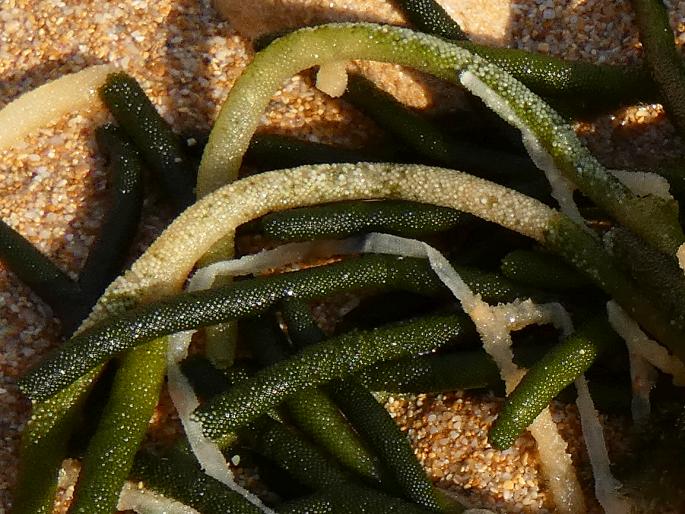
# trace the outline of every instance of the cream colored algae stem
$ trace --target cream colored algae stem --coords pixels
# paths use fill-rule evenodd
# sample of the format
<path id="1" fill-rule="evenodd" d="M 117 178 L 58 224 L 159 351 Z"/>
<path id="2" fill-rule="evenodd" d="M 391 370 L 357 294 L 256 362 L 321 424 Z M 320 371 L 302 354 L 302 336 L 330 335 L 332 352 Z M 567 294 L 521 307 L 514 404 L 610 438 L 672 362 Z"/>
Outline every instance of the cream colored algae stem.
<path id="1" fill-rule="evenodd" d="M 571 457 L 567 451 L 567 444 L 559 433 L 556 423 L 553 420 L 548 406 L 535 419 L 527 429 L 536 441 L 542 470 L 555 502 L 556 510 L 561 513 L 575 513 L 580 514 L 586 512 L 584 497 L 576 475 Z"/>
<path id="2" fill-rule="evenodd" d="M 680 268 L 685 271 L 685 243 L 684 243 L 678 247 L 676 254 Z"/>
<path id="3" fill-rule="evenodd" d="M 574 382 L 577 392 L 576 404 L 579 412 L 582 430 L 595 481 L 595 495 L 606 514 L 626 514 L 633 512 L 629 500 L 621 496 L 619 492 L 622 484 L 612 476 L 608 452 L 605 441 L 603 428 L 591 397 L 585 375 L 581 375 Z"/>
<path id="4" fill-rule="evenodd" d="M 508 392 L 514 389 L 526 372 L 514 363 L 511 349 L 510 320 L 530 321 L 536 323 L 553 321 L 567 331 L 566 323 L 558 323 L 557 307 L 538 306 L 529 301 L 521 303 L 515 303 L 492 307 L 476 297 L 472 305 L 463 307 L 473 320 L 482 339 L 484 348 L 496 363 L 500 370 L 500 374 L 505 383 Z M 571 458 L 567 451 L 567 444 L 561 436 L 548 408 L 545 408 L 527 428 L 537 443 L 541 467 L 558 511 L 562 513 L 585 513 L 585 506 L 583 494 L 577 479 Z"/>
<path id="5" fill-rule="evenodd" d="M 607 304 L 608 319 L 613 328 L 625 341 L 629 352 L 645 360 L 650 364 L 664 373 L 672 375 L 674 385 L 681 387 L 685 386 L 685 363 L 671 354 L 661 345 L 647 336 L 636 321 L 631 318 L 614 300 L 610 300 Z"/>
<path id="6" fill-rule="evenodd" d="M 128 482 L 124 486 L 121 493 L 117 507 L 118 510 L 123 511 L 132 510 L 140 514 L 200 514 L 197 510 L 176 501 L 140 487 L 138 483 Z"/>
<path id="7" fill-rule="evenodd" d="M 362 164 L 330 164 L 302 167 L 255 175 L 227 185 L 192 206 L 177 218 L 125 274 L 112 283 L 96 306 L 91 318 L 122 311 L 132 306 L 179 291 L 198 259 L 219 239 L 232 236 L 239 225 L 270 212 L 319 203 L 355 199 L 392 198 L 416 201 L 449 207 L 471 213 L 542 242 L 545 234 L 560 214 L 542 203 L 499 185 L 461 172 L 420 165 Z"/>
<path id="8" fill-rule="evenodd" d="M 47 83 L 21 96 L 0 110 L 0 151 L 12 146 L 32 132 L 55 121 L 65 114 L 86 108 L 98 102 L 97 88 L 103 84 L 108 74 L 116 70 L 113 65 L 95 65 L 75 73 L 69 74 Z"/>

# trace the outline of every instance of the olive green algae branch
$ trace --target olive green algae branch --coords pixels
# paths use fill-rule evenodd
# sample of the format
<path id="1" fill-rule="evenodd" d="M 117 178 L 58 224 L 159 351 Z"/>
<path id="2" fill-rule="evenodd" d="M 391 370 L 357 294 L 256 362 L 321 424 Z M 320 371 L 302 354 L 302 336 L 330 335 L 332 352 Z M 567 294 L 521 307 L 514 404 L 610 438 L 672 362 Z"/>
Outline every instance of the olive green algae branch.
<path id="1" fill-rule="evenodd" d="M 586 102 L 586 105 L 617 105 L 628 102 L 649 101 L 654 99 L 653 83 L 646 69 L 640 65 L 622 65 L 602 64 L 562 59 L 554 56 L 513 48 L 490 47 L 471 42 L 458 24 L 436 0 L 396 0 L 395 2 L 412 24 L 420 31 L 451 40 L 457 44 L 485 58 L 510 73 L 536 93 L 545 97 L 560 98 L 566 97 L 575 101 Z"/>
<path id="2" fill-rule="evenodd" d="M 276 40 L 258 54 L 236 82 L 223 106 L 209 138 L 200 166 L 197 186 L 198 196 L 203 196 L 235 178 L 250 140 L 270 99 L 286 80 L 296 73 L 313 66 L 348 59 L 367 59 L 405 65 L 454 83 L 467 82 L 466 86 L 478 95 L 483 90 L 474 91 L 473 83 L 483 84 L 494 96 L 500 107 L 497 112 L 519 128 L 528 131 L 552 157 L 557 168 L 586 195 L 609 212 L 618 220 L 663 252 L 673 256 L 685 238 L 677 220 L 677 209 L 674 203 L 652 197 L 637 198 L 594 158 L 560 116 L 539 97 L 506 72 L 465 48 L 436 37 L 397 27 L 361 23 L 355 24 L 344 23 L 301 29 Z"/>
<path id="3" fill-rule="evenodd" d="M 631 0 L 632 6 L 636 16 L 636 21 L 639 29 L 647 66 L 666 107 L 669 117 L 678 130 L 681 137 L 685 139 L 685 68 L 674 40 L 674 35 L 670 25 L 668 12 L 662 0 Z"/>
<path id="4" fill-rule="evenodd" d="M 62 461 L 66 458 L 68 441 L 72 431 L 78 422 L 80 412 L 96 373 L 92 372 L 56 395 L 43 402 L 34 403 L 31 417 L 22 433 L 19 470 L 18 478 L 13 500 L 13 513 L 18 514 L 52 514 L 55 495 L 57 491 L 58 475 Z"/>
<path id="5" fill-rule="evenodd" d="M 480 76 L 471 69 L 460 74 L 460 82 L 504 119 L 520 130 L 529 151 L 542 152 L 548 155 L 530 155 L 536 160 L 550 157 L 555 168 L 589 198 L 612 214 L 617 220 L 640 235 L 654 247 L 669 255 L 674 255 L 685 237 L 678 221 L 678 205 L 674 201 L 654 196 L 638 197 L 603 167 L 599 162 L 582 144 L 571 127 L 567 125 L 560 115 L 516 80 L 506 74 L 486 73 Z"/>
<path id="6" fill-rule="evenodd" d="M 111 393 L 96 432 L 91 439 L 83 463 L 70 512 L 84 514 L 110 514 L 116 507 L 122 487 L 129 474 L 137 451 L 144 437 L 158 401 L 160 391 L 165 378 L 167 341 L 163 338 L 137 347 L 126 355 L 115 377 Z"/>
<path id="7" fill-rule="evenodd" d="M 502 450 L 509 448 L 520 435 L 563 389 L 584 373 L 592 364 L 601 352 L 618 342 L 618 337 L 612 330 L 605 318 L 599 317 L 588 322 L 583 327 L 550 350 L 527 372 L 515 388 L 508 396 L 504 406 L 489 433 L 489 441 L 496 448 Z"/>
<path id="8" fill-rule="evenodd" d="M 395 325 L 386 326 L 368 331 L 354 331 L 305 348 L 286 360 L 281 361 L 261 370 L 244 382 L 236 385 L 227 392 L 198 407 L 192 417 L 202 423 L 203 431 L 207 437 L 218 439 L 252 422 L 291 395 L 309 388 L 325 384 L 337 379 L 346 378 L 367 366 L 413 354 L 422 353 L 460 342 L 472 333 L 472 328 L 465 316 L 452 314 L 428 316 Z M 426 496 L 433 496 L 429 489 Z"/>
<path id="9" fill-rule="evenodd" d="M 423 32 L 430 33 L 447 39 L 460 40 L 466 40 L 467 36 L 463 31 L 457 21 L 453 19 L 441 5 L 432 0 L 398 0 L 394 3 L 398 5 L 410 22 Z"/>

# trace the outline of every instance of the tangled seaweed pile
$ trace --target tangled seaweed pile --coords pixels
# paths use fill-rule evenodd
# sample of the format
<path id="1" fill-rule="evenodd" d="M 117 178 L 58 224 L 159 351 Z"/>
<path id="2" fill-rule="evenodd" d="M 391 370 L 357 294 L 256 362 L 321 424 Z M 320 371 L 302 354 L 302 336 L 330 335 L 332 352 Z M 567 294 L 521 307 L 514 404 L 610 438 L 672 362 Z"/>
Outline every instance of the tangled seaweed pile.
<path id="1" fill-rule="evenodd" d="M 256 55 L 232 89 L 207 140 L 199 165 L 130 77 L 107 66 L 96 66 L 38 88 L 0 111 L 2 148 L 49 119 L 88 103 L 95 87 L 119 125 L 102 127 L 98 139 L 111 158 L 115 197 L 102 240 L 91 253 L 79 279 L 74 282 L 7 225 L 2 225 L 3 260 L 55 310 L 68 334 L 94 308 L 72 337 L 19 382 L 34 406 L 24 437 L 15 512 L 51 512 L 61 462 L 70 452 L 68 441 L 94 396 L 104 401 L 85 449 L 72 511 L 90 513 L 124 509 L 183 512 L 458 512 L 466 508 L 430 483 L 406 439 L 370 391 L 428 392 L 485 387 L 504 390 L 507 399 L 488 436 L 493 448 L 507 449 L 526 428 L 534 436 L 554 506 L 560 513 L 587 511 L 575 468 L 546 406 L 573 384 L 599 503 L 606 512 L 628 512 L 632 507 L 613 475 L 586 375 L 630 376 L 632 416 L 639 426 L 651 422 L 650 394 L 661 370 L 678 386 L 685 384 L 685 318 L 683 310 L 685 239 L 677 213 L 682 181 L 680 169 L 638 171 L 608 170 L 585 148 L 565 119 L 568 113 L 654 97 L 662 99 L 677 127 L 681 127 L 682 63 L 662 37 L 665 20 L 660 2 L 635 1 L 649 68 L 575 63 L 519 51 L 486 48 L 464 40 L 460 28 L 433 2 L 402 2 L 414 24 L 433 35 L 396 27 L 363 23 L 310 26 L 275 39 Z M 267 103 L 286 78 L 318 65 L 318 87 L 332 95 L 345 93 L 407 147 L 402 152 L 391 146 L 355 152 L 254 134 Z M 520 132 L 532 163 L 512 146 L 493 149 L 472 140 L 458 141 L 441 127 L 410 112 L 359 77 L 348 77 L 344 63 L 354 58 L 406 65 L 462 87 Z M 113 281 L 140 216 L 142 168 L 152 170 L 180 215 L 127 272 Z M 309 302 L 347 291 L 383 296 L 397 306 L 367 322 L 327 339 L 312 316 Z M 186 435 L 161 453 L 140 447 L 165 378 Z M 235 483 L 223 453 L 236 445 L 249 447 L 281 497 L 261 499 Z M 681 452 L 682 391 L 660 383 L 659 417 L 673 424 L 664 436 Z M 255 233 L 281 241 L 309 240 L 232 261 L 235 237 L 254 237 Z M 304 165 L 237 179 L 243 159 Z M 450 240 L 463 230 L 486 248 L 460 257 Z M 263 273 L 314 258 L 337 262 L 280 274 Z M 251 362 L 236 361 L 236 323 L 240 318 L 240 340 L 250 346 Z M 187 356 L 190 344 L 195 336 L 212 360 Z M 522 331 L 532 342 L 513 352 L 512 333 Z M 504 256 L 500 270 L 489 269 L 484 255 Z M 497 225 L 533 241 L 504 237 Z M 231 281 L 230 276 L 253 274 L 254 278 Z M 537 167 L 548 181 L 536 180 Z"/>

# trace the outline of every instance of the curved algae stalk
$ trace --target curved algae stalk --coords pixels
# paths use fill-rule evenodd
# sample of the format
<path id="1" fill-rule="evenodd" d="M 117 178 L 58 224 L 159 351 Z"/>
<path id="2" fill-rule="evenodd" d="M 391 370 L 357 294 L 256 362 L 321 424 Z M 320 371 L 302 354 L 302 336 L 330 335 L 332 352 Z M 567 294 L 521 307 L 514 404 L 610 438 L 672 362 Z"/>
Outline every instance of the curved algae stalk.
<path id="1" fill-rule="evenodd" d="M 249 142 L 270 99 L 289 77 L 311 66 L 351 59 L 367 59 L 405 65 L 454 83 L 464 83 L 471 91 L 480 96 L 506 120 L 526 132 L 527 136 L 535 139 L 552 158 L 556 167 L 587 196 L 655 247 L 672 256 L 685 239 L 677 218 L 677 206 L 674 202 L 652 196 L 637 197 L 604 168 L 582 144 L 570 126 L 539 97 L 506 72 L 469 50 L 439 38 L 402 28 L 364 23 L 356 24 L 343 23 L 300 29 L 276 40 L 258 54 L 234 85 L 211 132 L 199 170 L 197 190 L 199 198 L 235 178 Z"/>

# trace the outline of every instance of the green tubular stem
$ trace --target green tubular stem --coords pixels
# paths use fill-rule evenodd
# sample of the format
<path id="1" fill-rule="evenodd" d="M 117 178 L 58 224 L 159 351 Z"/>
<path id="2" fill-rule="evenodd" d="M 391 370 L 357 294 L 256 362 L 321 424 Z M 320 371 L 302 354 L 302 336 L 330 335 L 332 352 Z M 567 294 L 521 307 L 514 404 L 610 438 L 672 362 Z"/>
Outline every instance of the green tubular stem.
<path id="1" fill-rule="evenodd" d="M 685 327 L 682 320 L 673 318 L 651 299 L 643 294 L 634 282 L 627 277 L 617 266 L 600 242 L 583 229 L 564 216 L 560 216 L 551 225 L 545 237 L 545 246 L 560 255 L 568 262 L 584 273 L 597 285 L 616 300 L 644 329 L 673 352 L 679 358 L 685 362 Z"/>
<path id="2" fill-rule="evenodd" d="M 0 219 L 0 259 L 24 283 L 51 307 L 56 316 L 61 320 L 65 327 L 64 332 L 68 332 L 71 327 L 80 320 L 75 320 L 71 311 L 78 307 L 81 296 L 81 292 L 77 284 L 31 243 L 15 230 Z"/>
<path id="3" fill-rule="evenodd" d="M 384 475 L 382 485 L 390 492 L 400 491 L 404 496 L 418 504 L 431 510 L 439 510 L 443 503 L 442 497 L 438 498 L 433 487 L 415 456 L 408 440 L 387 412 L 376 400 L 369 391 L 354 378 L 350 378 L 344 381 L 336 380 L 328 384 L 327 389 L 354 427 L 378 454 L 387 471 Z M 323 341 L 325 336 L 318 326 L 307 304 L 296 299 L 283 303 L 282 313 L 291 338 L 296 346 L 303 348 Z"/>
<path id="4" fill-rule="evenodd" d="M 433 354 L 405 358 L 368 367 L 356 376 L 359 381 L 373 391 L 389 393 L 443 393 L 460 389 L 480 389 L 487 388 L 500 389 L 503 385 L 497 366 L 489 355 L 481 350 Z M 534 347 L 530 348 L 516 348 L 513 360 L 520 366 L 527 368 L 536 363 L 544 353 L 544 349 Z"/>
<path id="5" fill-rule="evenodd" d="M 415 238 L 460 227 L 473 220 L 473 217 L 452 209 L 406 201 L 387 201 L 369 202 L 358 201 L 354 202 L 343 202 L 316 207 L 302 208 L 268 214 L 255 223 L 266 236 L 281 241 L 301 241 L 315 239 L 343 238 L 367 232 L 383 232 L 411 238 Z"/>
<path id="6" fill-rule="evenodd" d="M 508 179 L 536 176 L 539 172 L 528 157 L 514 154 L 458 140 L 447 134 L 437 125 L 411 110 L 388 93 L 380 89 L 372 82 L 359 75 L 349 75 L 346 93 L 341 97 L 353 104 L 400 141 L 428 160 L 450 167 L 474 173 L 475 175 Z"/>
<path id="7" fill-rule="evenodd" d="M 352 479 L 351 475 L 341 468 L 327 455 L 293 429 L 267 416 L 258 418 L 251 426 L 240 430 L 240 439 L 247 442 L 255 451 L 273 462 L 302 484 L 315 490 L 333 486 L 347 482 Z"/>
<path id="8" fill-rule="evenodd" d="M 196 393 L 205 398 L 217 395 L 224 392 L 231 386 L 241 381 L 245 380 L 257 370 L 250 369 L 240 365 L 236 365 L 225 370 L 218 369 L 212 365 L 210 361 L 201 355 L 197 354 L 187 358 L 180 363 L 180 367 L 182 371 L 191 384 Z"/>
<path id="9" fill-rule="evenodd" d="M 441 511 L 432 486 L 424 470 L 414 453 L 406 434 L 402 432 L 383 406 L 379 404 L 369 391 L 354 379 L 333 382 L 328 389 L 348 420 L 377 453 L 404 497 L 431 511 Z"/>
<path id="10" fill-rule="evenodd" d="M 46 398 L 93 367 L 119 352 L 151 339 L 175 332 L 262 312 L 279 299 L 288 297 L 290 293 L 307 297 L 323 296 L 335 291 L 365 287 L 368 283 L 380 286 L 404 283 L 416 290 L 421 286 L 420 281 L 412 282 L 414 275 L 431 276 L 425 263 L 415 261 L 408 268 L 403 261 L 388 256 L 369 256 L 360 260 L 354 259 L 329 267 L 316 268 L 299 273 L 259 278 L 230 285 L 216 289 L 193 293 L 184 293 L 170 300 L 144 305 L 123 314 L 119 317 L 106 320 L 74 337 L 49 359 L 20 381 L 24 392 L 32 398 Z M 52 375 L 56 381 L 53 388 L 44 389 L 46 375 Z M 408 273 L 408 280 L 404 280 L 404 273 Z M 65 369 L 56 368 L 72 368 L 68 374 Z M 434 286 L 439 287 L 434 279 Z"/>
<path id="11" fill-rule="evenodd" d="M 590 98 L 593 103 L 605 103 L 612 106 L 643 101 L 654 101 L 658 99 L 655 93 L 654 84 L 648 71 L 641 65 L 615 65 L 566 60 L 553 56 L 531 52 L 519 49 L 490 47 L 466 41 L 454 43 L 486 59 L 510 74 L 540 96 L 555 98 L 565 98 L 575 102 L 580 98 Z"/>
<path id="12" fill-rule="evenodd" d="M 60 467 L 67 454 L 67 443 L 73 429 L 80 419 L 80 413 L 93 380 L 93 373 L 48 400 L 34 405 L 32 415 L 23 431 L 21 440 L 19 473 L 13 501 L 13 513 L 18 514 L 53 514 L 54 504 Z"/>
<path id="13" fill-rule="evenodd" d="M 143 482 L 145 487 L 165 496 L 173 498 L 196 509 L 204 514 L 223 514 L 227 513 L 244 514 L 258 514 L 263 512 L 240 495 L 202 471 L 192 455 L 186 455 L 173 450 L 164 456 L 158 457 L 145 453 L 139 453 L 136 457 L 131 474 L 132 478 Z"/>
<path id="14" fill-rule="evenodd" d="M 90 252 L 79 277 L 79 285 L 93 304 L 101 294 L 105 288 L 120 272 L 132 241 L 137 231 L 140 220 L 143 200 L 142 167 L 139 153 L 122 130 L 112 125 L 106 125 L 96 130 L 96 136 L 100 150 L 109 155 L 112 196 L 112 200 L 109 211 L 101 228 L 101 234 Z"/>
<path id="15" fill-rule="evenodd" d="M 235 179 L 244 153 L 270 99 L 286 79 L 298 72 L 318 64 L 349 59 L 365 59 L 389 62 L 409 66 L 455 83 L 461 83 L 487 97 L 500 115 L 530 133 L 552 158 L 556 167 L 586 195 L 654 246 L 673 256 L 685 238 L 677 218 L 677 209 L 673 203 L 659 198 L 635 196 L 603 167 L 582 144 L 570 126 L 552 109 L 511 75 L 473 53 L 465 43 L 460 46 L 435 37 L 419 34 L 403 28 L 366 24 L 332 24 L 298 30 L 277 40 L 258 54 L 235 84 L 223 106 L 209 138 L 198 173 L 198 195 L 202 196 Z M 636 82 L 634 75 L 621 82 L 622 87 Z"/>
<path id="16" fill-rule="evenodd" d="M 212 400 L 195 411 L 193 418 L 202 423 L 205 436 L 215 439 L 253 420 L 270 408 L 282 402 L 287 396 L 310 387 L 321 385 L 337 378 L 344 378 L 367 366 L 383 361 L 429 350 L 452 343 L 456 339 L 461 339 L 472 332 L 472 328 L 461 315 L 428 317 L 401 325 L 365 332 L 354 333 L 335 338 L 303 350 L 293 357 L 259 372 L 247 382 L 238 385 L 227 393 Z"/>
<path id="17" fill-rule="evenodd" d="M 329 163 L 334 162 L 343 163 L 393 161 L 396 157 L 396 152 L 390 148 L 384 149 L 380 152 L 366 149 L 349 149 L 333 145 L 308 141 L 289 136 L 269 134 L 256 134 L 252 139 L 245 155 L 245 162 L 264 170 L 273 169 L 279 169 L 307 164 Z"/>
<path id="18" fill-rule="evenodd" d="M 229 369 L 235 361 L 238 339 L 238 328 L 235 322 L 230 321 L 205 327 L 202 331 L 205 339 L 205 354 L 216 367 L 222 369 Z M 221 240 L 202 256 L 198 263 L 201 267 L 210 265 L 223 260 L 231 260 L 235 255 L 233 245 Z M 211 288 L 229 286 L 233 281 L 233 277 L 219 275 L 212 281 Z"/>
<path id="19" fill-rule="evenodd" d="M 145 434 L 157 403 L 166 372 L 166 360 L 167 342 L 165 337 L 138 347 L 126 355 L 119 371 L 116 375 L 108 402 L 97 429 L 90 442 L 83 461 L 75 496 L 70 512 L 85 514 L 110 513 L 115 511 L 121 489 L 128 476 L 136 454 Z"/>
<path id="20" fill-rule="evenodd" d="M 262 416 L 251 425 L 239 431 L 240 441 L 252 447 L 255 451 L 287 472 L 300 483 L 308 487 L 315 489 L 343 482 L 351 479 L 351 475 L 342 469 L 308 440 L 301 436 L 299 432 L 284 425 L 268 416 Z M 197 360 L 190 366 L 186 366 L 184 370 L 192 370 L 189 377 L 193 386 L 200 385 L 199 392 L 208 398 L 226 392 L 230 386 L 234 386 L 247 378 L 240 377 L 237 382 L 227 379 L 224 373 L 213 368 L 207 360 Z M 214 372 L 210 383 L 201 375 L 210 373 Z M 219 441 L 219 446 L 224 449 L 228 447 Z"/>
<path id="21" fill-rule="evenodd" d="M 365 369 L 355 377 L 370 390 L 387 393 L 441 393 L 458 390 L 490 388 L 498 389 L 503 387 L 498 368 L 490 356 L 483 351 L 479 350 L 417 356 L 380 364 Z M 532 347 L 515 349 L 515 362 L 524 367 L 529 367 L 538 361 L 544 353 L 543 349 Z"/>
<path id="22" fill-rule="evenodd" d="M 326 339 L 325 334 L 318 325 L 312 314 L 309 304 L 301 300 L 288 300 L 281 304 L 280 309 L 287 331 L 289 337 L 295 348 L 301 349 L 321 342 Z"/>
<path id="23" fill-rule="evenodd" d="M 357 378 L 371 390 L 395 393 L 438 393 L 463 389 L 477 389 L 495 386 L 501 382 L 497 366 L 485 352 L 479 351 L 462 352 L 436 355 L 415 356 L 367 368 L 360 373 Z"/>
<path id="24" fill-rule="evenodd" d="M 278 508 L 278 512 L 284 514 L 304 514 L 313 513 L 348 514 L 352 512 L 375 514 L 425 514 L 432 512 L 419 506 L 385 494 L 373 489 L 355 484 L 347 483 L 336 485 L 303 498 L 282 505 Z"/>
<path id="25" fill-rule="evenodd" d="M 627 102 L 654 99 L 653 84 L 646 70 L 639 66 L 627 66 L 605 65 L 565 60 L 555 57 L 516 49 L 487 47 L 467 42 L 468 38 L 454 19 L 434 0 L 395 0 L 410 21 L 419 31 L 456 41 L 462 40 L 469 49 L 494 63 L 510 73 L 538 94 L 547 97 L 560 97 L 569 103 L 570 112 L 576 112 L 580 101 L 588 108 L 602 105 L 614 107 Z"/>
<path id="26" fill-rule="evenodd" d="M 563 291 L 587 287 L 592 284 L 589 279 L 555 255 L 534 251 L 521 249 L 512 251 L 502 259 L 501 268 L 502 275 L 511 280 L 532 287 Z"/>
<path id="27" fill-rule="evenodd" d="M 681 325 L 685 325 L 685 310 L 682 302 L 685 297 L 685 278 L 681 269 L 667 256 L 651 248 L 629 231 L 620 227 L 616 227 L 604 235 L 604 241 L 609 251 L 641 288 L 645 293 L 649 295 Z"/>
<path id="28" fill-rule="evenodd" d="M 222 323 L 205 328 L 205 353 L 212 363 L 217 367 L 221 369 L 228 369 L 233 365 L 237 346 L 237 327 L 232 323 Z M 224 283 L 230 283 L 230 280 L 225 281 L 219 280 L 219 284 Z"/>
<path id="29" fill-rule="evenodd" d="M 146 163 L 157 175 L 162 187 L 177 211 L 181 211 L 194 202 L 193 183 L 194 177 L 192 172 L 194 165 L 184 152 L 183 145 L 167 123 L 162 118 L 135 79 L 123 72 L 109 74 L 105 83 L 99 90 L 100 97 L 120 125 L 134 142 Z"/>
<path id="30" fill-rule="evenodd" d="M 602 64 L 573 60 L 567 60 L 554 56 L 513 48 L 492 47 L 464 40 L 452 40 L 448 42 L 459 47 L 463 47 L 488 60 L 509 73 L 537 94 L 555 101 L 555 104 L 565 103 L 576 113 L 579 101 L 588 103 L 585 107 L 593 108 L 606 106 L 610 108 L 639 102 L 659 100 L 654 83 L 647 68 L 641 65 L 624 65 Z M 256 51 L 262 50 L 275 40 L 293 32 L 287 30 L 264 35 L 254 46 Z M 430 33 L 430 29 L 420 31 Z"/>
<path id="31" fill-rule="evenodd" d="M 380 472 L 377 460 L 364 444 L 326 392 L 320 388 L 311 388 L 287 397 L 284 403 L 290 421 L 313 441 L 335 458 L 348 469 L 352 470 L 372 483 L 379 480 Z M 241 325 L 241 334 L 248 339 L 252 351 L 265 367 L 288 358 L 291 353 L 284 336 L 274 316 L 268 315 L 245 320 Z"/>
<path id="32" fill-rule="evenodd" d="M 359 435 L 353 430 L 330 397 L 325 391 L 316 388 L 298 393 L 285 401 L 289 419 L 313 441 L 335 458 L 347 469 L 355 473 L 370 483 L 378 482 L 381 476 L 379 462 L 360 439 Z"/>
<path id="33" fill-rule="evenodd" d="M 669 117 L 677 128 L 682 138 L 685 138 L 685 68 L 674 41 L 674 35 L 670 25 L 668 13 L 662 0 L 631 0 L 636 15 L 636 19 L 645 56 L 645 61 L 665 105 Z"/>
<path id="34" fill-rule="evenodd" d="M 446 290 L 425 260 L 381 255 L 368 255 L 325 266 L 238 282 L 214 289 L 181 294 L 153 303 L 141 305 L 117 316 L 103 320 L 73 337 L 20 380 L 19 385 L 22 391 L 33 400 L 43 400 L 53 395 L 111 357 L 137 345 L 168 334 L 223 322 L 264 312 L 281 300 L 289 298 L 314 299 L 345 290 L 394 289 L 411 291 L 421 294 L 438 294 Z M 470 287 L 489 301 L 510 301 L 520 296 L 521 289 L 511 288 L 491 274 L 460 268 L 459 272 Z"/>
<path id="35" fill-rule="evenodd" d="M 281 303 L 281 313 L 285 324 L 287 328 L 288 335 L 295 348 L 302 349 L 312 345 L 317 344 L 325 340 L 326 336 L 317 325 L 312 315 L 308 304 L 304 301 L 292 299 Z M 371 460 L 374 464 L 374 469 L 372 474 L 365 475 L 377 482 L 379 478 L 384 482 L 388 479 L 384 469 L 378 467 L 377 458 L 371 455 Z M 368 453 L 366 447 L 361 442 L 362 446 L 357 452 Z M 359 473 L 357 469 L 360 466 L 357 464 L 352 468 Z M 329 399 L 331 395 L 326 395 Z"/>
<path id="36" fill-rule="evenodd" d="M 552 399 L 588 369 L 600 353 L 619 341 L 619 337 L 615 334 L 604 317 L 599 317 L 587 323 L 540 359 L 526 374 L 514 390 L 510 393 L 504 406 L 489 433 L 489 441 L 496 448 L 502 450 L 509 448 L 520 434 L 531 424 L 542 410 L 548 406 Z"/>
<path id="37" fill-rule="evenodd" d="M 117 317 L 105 320 L 79 334 L 63 345 L 59 351 L 20 381 L 22 389 L 30 398 L 47 398 L 91 368 L 123 350 L 163 335 L 263 312 L 280 299 L 292 296 L 316 297 L 347 289 L 364 288 L 368 284 L 380 286 L 404 283 L 409 287 L 420 289 L 423 284 L 412 281 L 415 276 L 423 278 L 430 276 L 426 263 L 419 261 L 402 261 L 388 256 L 370 256 L 360 259 L 351 259 L 335 265 L 311 269 L 296 273 L 256 278 L 205 291 L 181 294 L 173 299 L 140 306 Z M 434 287 L 440 287 L 433 278 Z M 54 380 L 54 385 L 45 387 Z M 408 273 L 406 281 L 403 273 Z M 46 382 L 48 375 L 53 377 Z M 414 264 L 407 267 L 406 262 Z"/>
<path id="38" fill-rule="evenodd" d="M 459 25 L 445 10 L 440 4 L 433 0 L 395 0 L 393 3 L 397 4 L 410 21 L 412 25 L 420 31 L 447 39 L 456 40 L 465 40 L 467 37 Z"/>

